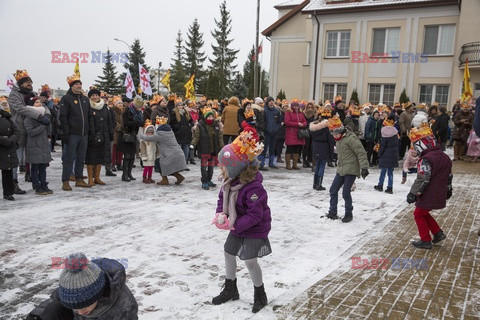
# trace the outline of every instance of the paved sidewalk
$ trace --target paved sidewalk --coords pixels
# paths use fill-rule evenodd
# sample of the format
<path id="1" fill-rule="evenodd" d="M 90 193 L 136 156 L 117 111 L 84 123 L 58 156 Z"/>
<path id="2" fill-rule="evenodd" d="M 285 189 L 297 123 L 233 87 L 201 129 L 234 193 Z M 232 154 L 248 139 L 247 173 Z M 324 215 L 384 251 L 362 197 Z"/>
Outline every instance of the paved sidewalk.
<path id="1" fill-rule="evenodd" d="M 480 171 L 478 165 L 454 163 L 454 195 L 448 202 L 446 208 L 433 213 L 448 238 L 430 250 L 415 249 L 410 244 L 410 240 L 419 239 L 413 216 L 414 205 L 410 205 L 397 215 L 384 229 L 380 236 L 369 242 L 352 256 L 368 260 L 360 262 L 352 260 L 346 261 L 343 267 L 333 272 L 304 292 L 287 305 L 274 307 L 278 319 L 450 319 L 480 319 L 480 238 L 477 234 L 480 224 Z M 386 268 L 368 269 L 362 266 L 376 267 L 370 259 L 389 259 Z M 363 269 L 351 268 L 354 263 Z M 394 262 L 392 258 L 401 258 L 400 262 Z"/>

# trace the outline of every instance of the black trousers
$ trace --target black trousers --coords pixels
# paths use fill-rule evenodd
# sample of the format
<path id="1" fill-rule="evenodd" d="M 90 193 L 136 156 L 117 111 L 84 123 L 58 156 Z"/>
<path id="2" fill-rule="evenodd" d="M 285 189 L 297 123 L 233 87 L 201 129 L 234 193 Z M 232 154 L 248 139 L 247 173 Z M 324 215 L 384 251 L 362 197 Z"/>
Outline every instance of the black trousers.
<path id="1" fill-rule="evenodd" d="M 8 170 L 2 170 L 2 180 L 3 194 L 4 196 L 13 195 L 14 193 L 14 188 L 13 173 L 12 169 Z"/>
<path id="2" fill-rule="evenodd" d="M 217 161 L 217 156 L 214 152 L 210 154 L 204 154 L 200 155 L 201 161 L 201 182 L 203 183 L 207 183 L 211 181 L 212 180 L 214 167 L 216 164 L 218 160 Z"/>
<path id="3" fill-rule="evenodd" d="M 401 144 L 399 152 L 399 158 L 403 159 L 405 155 L 405 154 L 408 149 L 410 145 L 410 140 L 408 136 L 402 136 L 401 139 Z"/>
<path id="4" fill-rule="evenodd" d="M 374 152 L 374 147 L 376 143 L 377 142 L 372 141 L 368 141 L 366 142 L 367 146 L 367 158 L 369 162 L 370 165 L 377 165 L 378 162 L 377 157 L 378 159 L 378 154 L 375 150 Z"/>

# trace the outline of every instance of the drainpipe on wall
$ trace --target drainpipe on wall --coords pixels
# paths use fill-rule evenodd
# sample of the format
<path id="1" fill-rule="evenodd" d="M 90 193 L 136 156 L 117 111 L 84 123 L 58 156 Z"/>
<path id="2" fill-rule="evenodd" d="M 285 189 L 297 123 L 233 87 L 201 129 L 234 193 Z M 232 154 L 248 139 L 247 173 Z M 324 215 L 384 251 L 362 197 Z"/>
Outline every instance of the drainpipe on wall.
<path id="1" fill-rule="evenodd" d="M 316 90 L 317 72 L 318 58 L 319 42 L 319 38 L 320 24 L 316 14 L 316 11 L 314 11 L 313 14 L 317 23 L 317 30 L 316 43 L 315 54 L 314 71 L 313 90 L 313 98 L 314 102 L 316 98 L 315 96 Z"/>

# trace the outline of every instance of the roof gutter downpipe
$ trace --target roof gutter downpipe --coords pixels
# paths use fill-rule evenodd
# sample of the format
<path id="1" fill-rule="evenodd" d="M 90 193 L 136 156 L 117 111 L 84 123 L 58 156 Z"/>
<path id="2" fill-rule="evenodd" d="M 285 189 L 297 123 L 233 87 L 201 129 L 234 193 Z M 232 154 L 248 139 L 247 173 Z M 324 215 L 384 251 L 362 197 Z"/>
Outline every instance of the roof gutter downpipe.
<path id="1" fill-rule="evenodd" d="M 315 55 L 314 70 L 313 89 L 313 98 L 314 102 L 316 98 L 316 89 L 317 75 L 318 59 L 319 41 L 319 37 L 320 25 L 319 21 L 317 17 L 316 11 L 314 11 L 313 14 L 317 23 L 317 29 L 316 42 Z"/>

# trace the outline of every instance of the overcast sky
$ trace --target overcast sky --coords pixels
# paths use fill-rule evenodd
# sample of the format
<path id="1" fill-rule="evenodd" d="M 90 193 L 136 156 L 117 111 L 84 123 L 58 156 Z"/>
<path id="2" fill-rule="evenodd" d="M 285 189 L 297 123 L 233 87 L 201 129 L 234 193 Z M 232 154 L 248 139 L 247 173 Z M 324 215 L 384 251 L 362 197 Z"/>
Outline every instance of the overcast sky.
<path id="1" fill-rule="evenodd" d="M 2 32 L 0 51 L 0 77 L 2 90 L 5 85 L 7 73 L 14 73 L 16 69 L 27 69 L 34 82 L 34 88 L 38 89 L 41 84 L 47 83 L 54 88 L 68 88 L 65 77 L 73 73 L 74 64 L 60 63 L 52 63 L 52 51 L 59 51 L 68 53 L 79 52 L 89 53 L 88 63 L 81 64 L 80 67 L 84 88 L 92 84 L 101 73 L 102 63 L 92 63 L 91 51 L 106 51 L 108 46 L 113 53 L 128 52 L 125 44 L 115 41 L 114 38 L 119 38 L 130 44 L 138 37 L 146 53 L 146 63 L 152 68 L 162 61 L 164 67 L 169 67 L 173 55 L 177 31 L 181 30 L 185 39 L 187 30 L 196 17 L 200 23 L 200 31 L 204 34 L 204 48 L 208 56 L 211 54 L 211 44 L 213 40 L 210 31 L 215 27 L 214 18 L 219 19 L 219 6 L 222 0 L 134 0 L 85 0 L 77 1 L 55 0 L 0 0 L 0 25 Z M 237 57 L 238 70 L 242 69 L 248 54 L 255 41 L 256 0 L 227 0 L 227 8 L 230 12 L 232 20 L 232 32 L 230 37 L 234 39 L 232 47 L 240 50 Z M 286 0 L 261 0 L 260 32 L 277 20 L 278 12 L 272 7 Z M 268 72 L 270 53 L 270 42 L 264 38 L 264 51 L 263 64 Z M 117 64 L 117 70 L 124 72 L 123 64 Z"/>

